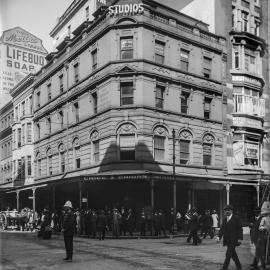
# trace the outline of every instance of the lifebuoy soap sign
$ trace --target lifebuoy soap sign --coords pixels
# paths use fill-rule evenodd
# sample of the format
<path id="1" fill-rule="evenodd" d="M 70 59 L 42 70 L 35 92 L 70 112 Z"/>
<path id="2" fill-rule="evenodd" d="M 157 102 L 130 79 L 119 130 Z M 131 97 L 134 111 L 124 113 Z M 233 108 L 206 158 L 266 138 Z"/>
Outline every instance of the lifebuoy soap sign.
<path id="1" fill-rule="evenodd" d="M 109 7 L 109 12 L 111 16 L 125 15 L 130 14 L 140 14 L 144 12 L 144 8 L 142 3 L 134 3 L 132 4 L 127 4 L 117 5 L 113 5 Z"/>
<path id="2" fill-rule="evenodd" d="M 45 56 L 47 55 L 47 50 L 43 47 L 42 42 L 40 39 L 30 33 L 19 27 L 17 27 L 4 31 L 0 41 L 0 85 L 1 89 L 8 92 L 29 73 L 35 73 L 42 67 L 46 64 Z"/>

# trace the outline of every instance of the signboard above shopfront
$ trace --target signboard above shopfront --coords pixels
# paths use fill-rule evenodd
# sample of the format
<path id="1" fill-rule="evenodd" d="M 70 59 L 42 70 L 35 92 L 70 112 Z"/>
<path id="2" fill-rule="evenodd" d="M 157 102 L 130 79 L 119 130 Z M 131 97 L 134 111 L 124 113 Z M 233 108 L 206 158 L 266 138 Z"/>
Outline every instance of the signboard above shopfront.
<path id="1" fill-rule="evenodd" d="M 140 14 L 144 12 L 144 8 L 142 3 L 132 3 L 134 4 L 129 4 L 115 5 L 109 6 L 109 11 L 110 15 L 115 16 L 121 15 L 134 14 Z"/>

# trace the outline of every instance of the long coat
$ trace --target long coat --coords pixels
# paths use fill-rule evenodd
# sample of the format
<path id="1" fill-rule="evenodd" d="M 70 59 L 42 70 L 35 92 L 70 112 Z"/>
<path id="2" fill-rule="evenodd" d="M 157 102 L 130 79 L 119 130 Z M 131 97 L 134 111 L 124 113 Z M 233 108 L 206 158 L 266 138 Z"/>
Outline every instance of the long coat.
<path id="1" fill-rule="evenodd" d="M 75 227 L 75 220 L 73 212 L 69 212 L 65 213 L 63 220 L 63 230 L 64 236 L 72 236 L 74 235 Z"/>
<path id="2" fill-rule="evenodd" d="M 241 221 L 239 217 L 235 215 L 232 215 L 232 216 L 228 223 L 226 216 L 223 220 L 221 228 L 219 232 L 219 238 L 221 239 L 223 236 L 223 245 L 226 246 L 237 246 L 238 244 L 238 240 L 243 240 L 243 231 Z"/>

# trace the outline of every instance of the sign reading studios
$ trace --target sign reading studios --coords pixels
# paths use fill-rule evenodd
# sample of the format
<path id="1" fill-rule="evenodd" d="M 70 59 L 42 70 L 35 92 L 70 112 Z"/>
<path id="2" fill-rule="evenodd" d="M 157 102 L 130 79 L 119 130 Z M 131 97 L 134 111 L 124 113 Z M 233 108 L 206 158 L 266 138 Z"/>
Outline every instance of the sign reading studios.
<path id="1" fill-rule="evenodd" d="M 109 7 L 109 12 L 111 16 L 125 15 L 132 14 L 141 14 L 144 12 L 144 8 L 142 3 L 136 4 L 138 3 L 133 3 L 135 4 L 127 4 L 117 5 L 113 5 Z"/>

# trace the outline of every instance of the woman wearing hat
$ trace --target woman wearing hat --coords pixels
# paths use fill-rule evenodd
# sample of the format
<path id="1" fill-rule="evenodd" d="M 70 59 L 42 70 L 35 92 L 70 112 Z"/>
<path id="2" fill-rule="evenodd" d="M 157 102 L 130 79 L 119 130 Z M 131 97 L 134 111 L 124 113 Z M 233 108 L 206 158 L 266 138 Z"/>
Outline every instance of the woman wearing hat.
<path id="1" fill-rule="evenodd" d="M 66 252 L 66 257 L 67 258 L 63 259 L 69 262 L 72 262 L 73 250 L 73 239 L 75 228 L 75 220 L 74 215 L 72 211 L 72 203 L 69 201 L 67 201 L 64 206 L 64 214 L 62 231 L 64 235 L 64 239 Z"/>

